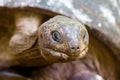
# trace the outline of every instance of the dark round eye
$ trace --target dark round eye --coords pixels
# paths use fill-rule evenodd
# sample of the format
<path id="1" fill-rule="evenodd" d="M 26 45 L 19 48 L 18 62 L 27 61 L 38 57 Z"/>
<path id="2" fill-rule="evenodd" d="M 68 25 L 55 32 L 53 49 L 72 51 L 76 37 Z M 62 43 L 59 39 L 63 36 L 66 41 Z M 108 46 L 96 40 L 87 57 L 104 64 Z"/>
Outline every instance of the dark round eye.
<path id="1" fill-rule="evenodd" d="M 57 31 L 53 31 L 51 32 L 52 38 L 53 40 L 57 42 L 62 42 L 62 39 L 60 33 Z"/>

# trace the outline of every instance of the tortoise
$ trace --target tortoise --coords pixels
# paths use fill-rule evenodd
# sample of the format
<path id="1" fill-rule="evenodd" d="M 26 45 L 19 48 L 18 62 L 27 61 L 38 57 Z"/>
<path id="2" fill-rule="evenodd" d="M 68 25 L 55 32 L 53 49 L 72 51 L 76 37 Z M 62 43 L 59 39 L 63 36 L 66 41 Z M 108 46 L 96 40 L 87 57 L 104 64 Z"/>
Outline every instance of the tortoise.
<path id="1" fill-rule="evenodd" d="M 63 63 L 59 63 L 48 66 L 48 67 L 37 70 L 32 74 L 35 76 L 31 76 L 35 79 L 43 80 L 47 79 L 48 80 L 49 78 L 64 80 L 63 77 L 65 77 L 60 75 L 62 74 L 67 75 L 68 78 L 71 79 L 73 78 L 73 80 L 81 78 L 85 80 L 90 79 L 90 77 L 92 77 L 96 80 L 96 77 L 94 76 L 97 76 L 97 80 L 103 79 L 99 76 L 101 76 L 106 80 L 117 80 L 119 79 L 119 75 L 118 75 L 120 71 L 119 65 L 120 57 L 119 59 L 120 47 L 120 38 L 119 40 L 120 34 L 120 30 L 119 23 L 120 25 L 119 19 L 120 17 L 119 12 L 119 1 L 115 0 L 114 1 L 110 0 L 111 1 L 107 0 L 102 1 L 94 0 L 94 2 L 83 0 L 72 0 L 68 1 L 54 0 L 35 0 L 37 1 L 32 0 L 26 1 L 19 0 L 13 1 L 8 0 L 1 2 L 2 9 L 1 7 L 0 11 L 5 13 L 2 14 L 2 16 L 6 13 L 9 16 L 13 14 L 17 14 L 15 13 L 21 11 L 36 12 L 42 14 L 46 14 L 46 18 L 52 17 L 59 14 L 70 17 L 71 18 L 77 19 L 79 21 L 85 24 L 90 34 L 90 44 L 88 53 L 83 60 L 79 60 L 74 62 L 62 64 Z M 66 70 L 69 72 L 67 73 L 63 72 Z M 57 77 L 52 75 L 56 75 L 58 74 L 58 77 L 56 78 Z M 56 71 L 54 74 L 54 66 Z M 78 74 L 75 73 L 77 72 L 74 72 L 78 70 Z M 12 14 L 10 14 L 7 12 L 12 12 Z M 70 73 L 74 75 L 73 76 L 71 75 L 70 74 Z M 70 67 L 70 69 L 68 68 L 65 67 Z M 75 66 L 75 67 L 73 66 L 74 64 Z M 80 70 L 83 69 L 83 71 Z M 62 72 L 60 71 L 61 69 L 62 71 Z M 91 76 L 89 75 L 92 74 Z"/>
<path id="2" fill-rule="evenodd" d="M 53 63 L 62 62 L 66 62 L 71 61 L 82 58 L 86 53 L 88 49 L 89 38 L 88 33 L 84 25 L 81 23 L 75 20 L 62 16 L 56 16 L 45 22 L 44 21 L 44 15 L 40 14 L 36 12 L 16 11 L 13 12 L 11 11 L 12 14 L 14 19 L 13 22 L 15 24 L 2 24 L 0 25 L 1 29 L 0 33 L 1 38 L 0 42 L 2 45 L 0 48 L 0 53 L 1 51 L 0 58 L 0 65 L 1 69 L 4 68 L 6 68 L 12 66 L 27 66 L 33 67 L 38 66 L 40 67 L 49 65 Z M 4 19 L 1 19 L 0 22 L 3 22 L 4 23 Z M 7 73 L 3 71 L 3 75 L 5 73 Z M 6 12 L 2 14 L 5 15 L 3 14 L 8 13 Z M 9 14 L 8 17 L 10 17 Z M 11 21 L 12 23 L 12 18 Z M 41 23 L 44 22 L 43 24 Z"/>

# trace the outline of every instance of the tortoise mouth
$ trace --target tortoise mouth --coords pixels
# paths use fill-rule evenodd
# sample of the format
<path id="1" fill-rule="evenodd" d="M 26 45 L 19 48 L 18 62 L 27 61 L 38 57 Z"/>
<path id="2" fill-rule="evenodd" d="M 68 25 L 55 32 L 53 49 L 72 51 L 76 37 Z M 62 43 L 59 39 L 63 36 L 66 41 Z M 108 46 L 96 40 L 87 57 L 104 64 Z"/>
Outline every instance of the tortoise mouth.
<path id="1" fill-rule="evenodd" d="M 51 49 L 47 48 L 43 48 L 41 54 L 46 60 L 60 60 L 67 61 L 69 57 L 66 53 L 61 52 Z"/>
<path id="2" fill-rule="evenodd" d="M 72 54 L 74 55 L 69 55 L 69 53 L 66 53 L 58 51 L 48 48 L 43 48 L 41 54 L 46 60 L 50 60 L 63 61 L 72 61 L 77 59 L 81 59 L 79 58 L 84 57 L 88 49 L 88 47 L 85 48 L 81 51 L 83 52 L 77 52 Z M 70 54 L 71 54 L 71 53 L 70 52 Z"/>

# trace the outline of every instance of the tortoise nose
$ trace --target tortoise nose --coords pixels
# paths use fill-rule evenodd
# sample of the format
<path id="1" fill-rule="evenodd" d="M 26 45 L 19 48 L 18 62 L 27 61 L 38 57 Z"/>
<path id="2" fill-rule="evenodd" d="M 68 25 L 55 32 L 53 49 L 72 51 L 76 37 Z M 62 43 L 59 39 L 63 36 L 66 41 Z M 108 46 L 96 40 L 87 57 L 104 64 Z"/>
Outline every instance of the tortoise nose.
<path id="1" fill-rule="evenodd" d="M 71 46 L 71 50 L 70 48 L 71 52 L 78 52 L 80 49 L 80 47 L 76 45 L 77 46 Z"/>

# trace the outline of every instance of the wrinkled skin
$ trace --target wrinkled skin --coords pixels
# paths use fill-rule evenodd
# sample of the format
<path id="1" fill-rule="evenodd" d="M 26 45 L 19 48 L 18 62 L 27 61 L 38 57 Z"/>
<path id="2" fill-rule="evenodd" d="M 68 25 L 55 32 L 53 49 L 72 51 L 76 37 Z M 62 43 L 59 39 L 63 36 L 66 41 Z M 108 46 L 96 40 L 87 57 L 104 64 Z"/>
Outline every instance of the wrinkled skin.
<path id="1" fill-rule="evenodd" d="M 57 63 L 50 66 L 46 68 L 38 70 L 37 71 L 33 73 L 33 80 L 103 80 L 103 78 L 94 70 L 96 69 L 90 70 L 89 67 L 91 68 L 91 66 L 86 66 L 84 62 L 85 61 L 81 61 L 77 60 L 79 61 L 74 61 L 70 63 Z M 93 61 L 89 61 L 91 65 L 92 62 Z M 61 66 L 63 67 L 60 67 Z"/>

